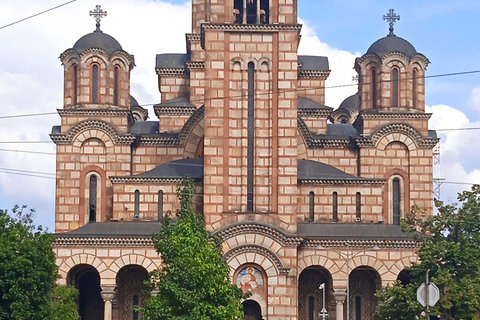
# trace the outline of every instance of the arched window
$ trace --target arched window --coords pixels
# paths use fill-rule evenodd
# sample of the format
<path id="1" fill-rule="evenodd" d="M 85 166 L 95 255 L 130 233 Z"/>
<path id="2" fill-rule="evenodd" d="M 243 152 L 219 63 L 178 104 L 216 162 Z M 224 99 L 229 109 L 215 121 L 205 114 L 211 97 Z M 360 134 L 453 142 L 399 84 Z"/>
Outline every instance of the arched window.
<path id="1" fill-rule="evenodd" d="M 412 94 L 413 104 L 413 108 L 416 108 L 417 106 L 417 93 L 418 89 L 417 86 L 417 73 L 416 69 L 413 70 L 412 79 Z"/>
<path id="2" fill-rule="evenodd" d="M 362 193 L 358 192 L 356 194 L 356 221 L 359 222 L 361 221 L 361 194 Z"/>
<path id="3" fill-rule="evenodd" d="M 118 86 L 119 78 L 119 69 L 117 65 L 114 70 L 114 105 L 118 105 L 118 97 L 119 91 L 118 93 L 119 84 Z"/>
<path id="4" fill-rule="evenodd" d="M 88 208 L 89 214 L 89 222 L 96 222 L 97 202 L 97 176 L 93 174 L 90 176 L 89 183 L 89 210 Z"/>
<path id="5" fill-rule="evenodd" d="M 235 17 L 235 23 L 252 24 L 269 24 L 269 0 L 234 0 L 234 9 L 233 13 Z"/>
<path id="6" fill-rule="evenodd" d="M 397 68 L 393 68 L 392 73 L 392 106 L 394 107 L 398 107 L 398 93 L 399 83 L 398 70 Z"/>
<path id="7" fill-rule="evenodd" d="M 377 108 L 377 97 L 376 93 L 377 91 L 376 74 L 376 69 L 372 69 L 371 71 L 372 83 L 371 91 L 372 99 L 372 106 L 373 108 Z"/>
<path id="8" fill-rule="evenodd" d="M 255 101 L 254 92 L 255 94 L 255 84 L 254 80 L 255 76 L 255 68 L 253 62 L 248 62 L 248 108 L 247 149 L 247 212 L 253 212 L 254 206 L 254 136 L 255 126 L 254 128 L 255 121 L 254 117 Z"/>
<path id="9" fill-rule="evenodd" d="M 400 179 L 398 178 L 394 178 L 392 182 L 392 197 L 393 197 L 392 201 L 393 209 L 392 207 L 393 217 L 393 224 L 396 225 L 400 225 L 401 210 L 401 196 L 400 183 Z"/>
<path id="10" fill-rule="evenodd" d="M 310 192 L 309 195 L 309 220 L 310 222 L 314 222 L 314 204 L 315 206 L 314 199 L 314 192 Z"/>
<path id="11" fill-rule="evenodd" d="M 74 65 L 73 70 L 73 105 L 76 105 L 77 103 L 77 90 L 78 84 L 77 65 Z"/>
<path id="12" fill-rule="evenodd" d="M 139 219 L 139 215 L 140 199 L 140 194 L 139 190 L 135 190 L 134 197 L 134 219 L 137 220 Z"/>
<path id="13" fill-rule="evenodd" d="M 337 222 L 338 220 L 338 196 L 337 192 L 333 192 L 333 222 Z"/>
<path id="14" fill-rule="evenodd" d="M 163 221 L 163 191 L 161 190 L 159 191 L 158 192 L 158 221 Z"/>
<path id="15" fill-rule="evenodd" d="M 92 103 L 94 104 L 98 103 L 98 84 L 99 82 L 98 65 L 94 64 L 92 67 Z"/>

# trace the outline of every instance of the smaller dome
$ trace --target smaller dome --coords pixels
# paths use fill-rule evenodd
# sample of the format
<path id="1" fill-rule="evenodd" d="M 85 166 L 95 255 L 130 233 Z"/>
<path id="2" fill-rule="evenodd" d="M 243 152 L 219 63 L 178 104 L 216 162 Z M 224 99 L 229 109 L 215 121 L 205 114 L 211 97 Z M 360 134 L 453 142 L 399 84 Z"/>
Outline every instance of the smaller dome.
<path id="1" fill-rule="evenodd" d="M 131 95 L 130 96 L 130 108 L 136 107 L 140 107 L 140 106 L 136 99 Z"/>
<path id="2" fill-rule="evenodd" d="M 339 109 L 344 109 L 349 111 L 350 112 L 360 107 L 360 95 L 357 91 L 357 93 L 353 95 L 348 97 L 340 104 Z"/>
<path id="3" fill-rule="evenodd" d="M 404 54 L 408 57 L 411 58 L 417 54 L 417 52 L 413 45 L 404 39 L 396 36 L 392 34 L 378 40 L 370 46 L 366 54 L 374 53 L 382 57 L 387 54 L 393 52 L 399 52 Z"/>
<path id="4" fill-rule="evenodd" d="M 111 36 L 102 32 L 98 27 L 95 31 L 82 37 L 74 44 L 73 49 L 80 53 L 85 50 L 92 48 L 99 48 L 104 50 L 110 55 L 119 50 L 123 50 L 121 46 L 118 41 Z"/>

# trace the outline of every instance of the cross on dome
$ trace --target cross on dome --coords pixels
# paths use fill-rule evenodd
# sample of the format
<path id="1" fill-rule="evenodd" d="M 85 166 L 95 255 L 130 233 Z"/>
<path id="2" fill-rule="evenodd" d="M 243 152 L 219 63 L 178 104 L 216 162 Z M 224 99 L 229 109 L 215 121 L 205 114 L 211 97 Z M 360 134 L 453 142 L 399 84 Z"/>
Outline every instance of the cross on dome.
<path id="1" fill-rule="evenodd" d="M 383 15 L 383 20 L 388 21 L 390 27 L 389 28 L 390 34 L 388 35 L 394 35 L 393 31 L 394 29 L 394 23 L 398 20 L 400 20 L 400 16 L 395 14 L 394 9 L 390 9 L 386 15 Z"/>
<path id="2" fill-rule="evenodd" d="M 107 15 L 107 12 L 102 10 L 101 6 L 97 4 L 94 10 L 89 12 L 90 14 L 90 16 L 92 16 L 95 18 L 97 30 L 98 29 L 100 28 L 100 22 L 103 17 Z"/>

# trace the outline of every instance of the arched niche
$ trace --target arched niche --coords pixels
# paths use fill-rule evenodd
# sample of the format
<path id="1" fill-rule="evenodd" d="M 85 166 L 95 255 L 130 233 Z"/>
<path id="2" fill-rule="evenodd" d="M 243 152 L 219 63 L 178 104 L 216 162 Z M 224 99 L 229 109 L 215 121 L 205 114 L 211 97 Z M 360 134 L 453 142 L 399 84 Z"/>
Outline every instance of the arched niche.
<path id="1" fill-rule="evenodd" d="M 98 272 L 93 266 L 86 264 L 80 264 L 72 268 L 67 275 L 67 284 L 75 287 L 79 291 L 79 295 L 77 301 L 78 310 L 81 320 L 104 320 L 104 303 L 102 297 L 101 297 L 100 276 Z"/>

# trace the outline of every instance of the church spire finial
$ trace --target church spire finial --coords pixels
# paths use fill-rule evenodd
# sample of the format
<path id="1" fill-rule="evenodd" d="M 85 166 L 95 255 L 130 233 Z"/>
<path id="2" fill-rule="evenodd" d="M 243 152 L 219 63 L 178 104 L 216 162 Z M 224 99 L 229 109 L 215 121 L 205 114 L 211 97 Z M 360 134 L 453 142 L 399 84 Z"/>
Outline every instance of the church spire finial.
<path id="1" fill-rule="evenodd" d="M 89 12 L 90 14 L 90 16 L 92 16 L 95 18 L 97 30 L 98 32 L 100 29 L 100 22 L 103 17 L 107 15 L 107 12 L 102 10 L 101 6 L 97 4 L 94 10 Z"/>
<path id="2" fill-rule="evenodd" d="M 389 32 L 390 30 L 389 36 L 394 36 L 393 29 L 394 31 L 394 23 L 398 20 L 400 20 L 400 16 L 395 14 L 394 9 L 390 9 L 386 15 L 383 15 L 383 20 L 389 21 L 388 22 L 390 27 L 389 28 Z"/>

